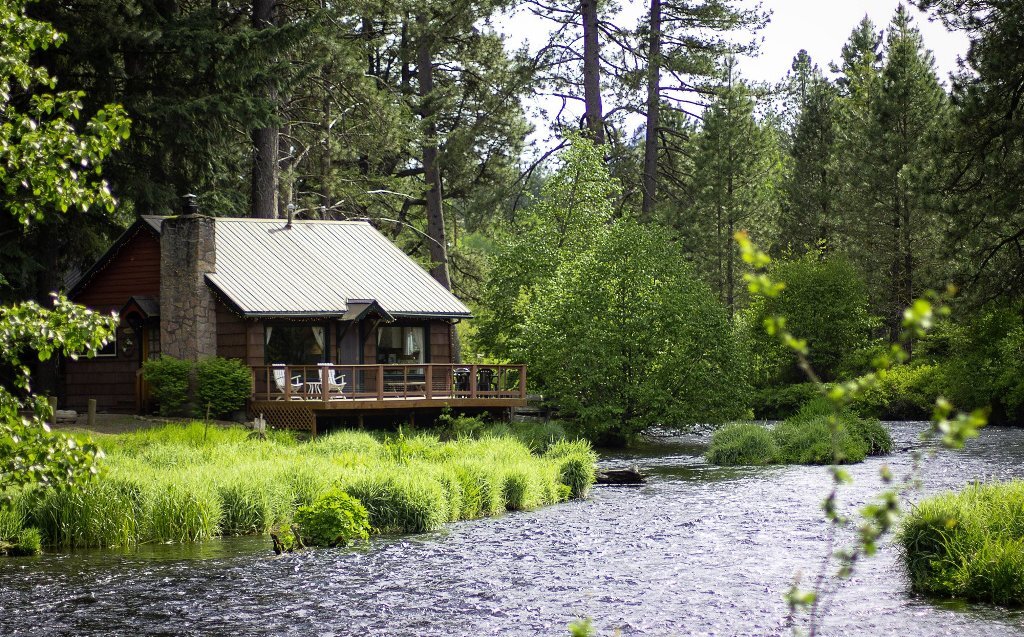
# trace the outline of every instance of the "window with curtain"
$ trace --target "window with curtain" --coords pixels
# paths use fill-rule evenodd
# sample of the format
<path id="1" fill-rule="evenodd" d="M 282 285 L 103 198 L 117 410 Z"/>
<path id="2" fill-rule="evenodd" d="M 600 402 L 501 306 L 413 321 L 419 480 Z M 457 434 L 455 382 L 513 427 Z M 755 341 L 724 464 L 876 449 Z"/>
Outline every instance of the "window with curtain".
<path id="1" fill-rule="evenodd" d="M 326 354 L 326 332 L 325 325 L 277 324 L 265 325 L 265 348 L 264 359 L 266 364 L 311 365 L 327 361 Z"/>
<path id="2" fill-rule="evenodd" d="M 380 326 L 377 333 L 377 363 L 382 364 L 413 364 L 424 363 L 426 358 L 425 345 L 425 328 L 421 326 Z"/>

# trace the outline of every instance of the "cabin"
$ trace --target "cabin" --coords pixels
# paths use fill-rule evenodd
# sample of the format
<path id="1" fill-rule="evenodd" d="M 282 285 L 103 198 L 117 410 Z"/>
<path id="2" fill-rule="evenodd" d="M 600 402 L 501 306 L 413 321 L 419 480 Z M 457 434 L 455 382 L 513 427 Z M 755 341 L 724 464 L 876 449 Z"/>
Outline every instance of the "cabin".
<path id="1" fill-rule="evenodd" d="M 141 371 L 144 361 L 166 355 L 188 360 L 217 356 L 242 360 L 253 373 L 249 417 L 262 415 L 270 425 L 316 432 L 318 422 L 351 419 L 387 412 L 405 419 L 421 410 L 506 410 L 526 404 L 526 367 L 521 365 L 464 365 L 456 361 L 452 343 L 455 324 L 471 317 L 468 308 L 418 264 L 367 222 L 203 217 L 194 211 L 178 216 L 143 216 L 122 234 L 107 252 L 69 288 L 68 298 L 99 312 L 118 311 L 120 322 L 115 338 L 95 357 L 63 361 L 60 403 L 80 411 L 94 398 L 100 411 L 143 413 L 152 407 Z"/>

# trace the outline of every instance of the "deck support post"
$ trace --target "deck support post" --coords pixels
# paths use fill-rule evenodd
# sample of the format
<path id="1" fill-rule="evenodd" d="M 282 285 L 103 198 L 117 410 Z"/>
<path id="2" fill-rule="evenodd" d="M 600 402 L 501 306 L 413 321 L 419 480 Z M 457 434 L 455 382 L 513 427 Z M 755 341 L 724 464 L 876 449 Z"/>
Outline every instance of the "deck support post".
<path id="1" fill-rule="evenodd" d="M 432 365 L 429 364 L 424 367 L 425 395 L 425 399 L 432 399 L 432 386 L 433 382 L 432 380 L 433 372 L 432 374 L 433 369 Z"/>

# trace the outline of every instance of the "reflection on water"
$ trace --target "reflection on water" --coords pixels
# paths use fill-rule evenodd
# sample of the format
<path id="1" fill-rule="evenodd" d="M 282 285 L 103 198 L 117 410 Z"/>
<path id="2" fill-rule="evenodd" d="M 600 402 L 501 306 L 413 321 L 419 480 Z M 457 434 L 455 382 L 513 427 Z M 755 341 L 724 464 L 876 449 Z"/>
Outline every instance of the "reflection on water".
<path id="1" fill-rule="evenodd" d="M 0 561 L 0 635 L 489 635 L 566 635 L 565 625 L 575 617 L 590 616 L 605 635 L 617 627 L 625 635 L 760 635 L 785 633 L 783 594 L 798 571 L 812 572 L 827 548 L 819 505 L 829 481 L 822 467 L 716 468 L 702 462 L 701 447 L 688 438 L 684 445 L 609 458 L 609 466 L 637 464 L 653 478 L 641 488 L 598 488 L 589 500 L 496 519 L 457 523 L 442 532 L 413 537 L 379 539 L 360 550 L 322 550 L 281 557 L 271 556 L 266 538 L 233 538 L 193 546 L 153 545 L 126 551 L 93 551 Z M 830 598 L 826 635 L 1020 635 L 1023 615 L 985 606 L 936 603 L 909 595 L 894 549 L 886 547 Z M 927 489 L 956 488 L 973 479 L 1005 479 L 1023 474 L 1024 430 L 991 429 L 964 452 L 943 452 L 929 464 L 925 477 Z M 857 482 L 843 494 L 849 511 L 881 488 L 877 470 L 887 461 L 897 472 L 910 466 L 908 453 L 852 467 Z M 909 447 L 921 425 L 895 425 L 898 448 Z"/>

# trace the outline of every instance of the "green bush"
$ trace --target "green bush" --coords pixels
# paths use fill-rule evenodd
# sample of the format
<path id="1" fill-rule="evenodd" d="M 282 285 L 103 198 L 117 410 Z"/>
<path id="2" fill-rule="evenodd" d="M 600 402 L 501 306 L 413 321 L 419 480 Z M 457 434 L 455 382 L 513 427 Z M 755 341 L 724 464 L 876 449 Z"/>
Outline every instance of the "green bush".
<path id="1" fill-rule="evenodd" d="M 311 545 L 322 546 L 343 546 L 355 541 L 368 539 L 370 530 L 369 514 L 366 509 L 357 499 L 342 491 L 335 489 L 318 497 L 311 505 L 299 507 L 295 515 L 295 520 L 298 525 L 304 541 Z"/>
<path id="2" fill-rule="evenodd" d="M 705 455 L 708 462 L 718 465 L 764 465 L 776 462 L 778 449 L 770 431 L 761 425 L 750 423 L 734 423 L 714 432 L 709 449 Z"/>
<path id="3" fill-rule="evenodd" d="M 925 594 L 1018 607 L 1024 607 L 1024 482 L 1014 481 L 1006 483 L 972 485 L 958 493 L 946 493 L 923 500 L 903 521 L 896 538 L 914 590 Z"/>
<path id="4" fill-rule="evenodd" d="M 755 393 L 753 406 L 754 416 L 760 419 L 773 420 L 781 420 L 793 416 L 800 408 L 804 404 L 822 395 L 818 386 L 813 383 L 808 382 L 789 385 L 767 387 L 759 390 Z"/>
<path id="5" fill-rule="evenodd" d="M 829 416 L 817 416 L 812 418 L 790 419 L 776 425 L 772 433 L 779 450 L 779 462 L 786 464 L 811 464 L 816 465 L 831 464 L 834 460 L 841 464 L 862 462 L 867 454 L 867 444 L 860 438 L 845 428 L 839 428 L 834 437 L 829 424 Z"/>
<path id="6" fill-rule="evenodd" d="M 182 408 L 188 399 L 189 389 L 189 378 L 192 366 L 190 362 L 162 355 L 159 359 L 149 360 L 143 364 L 143 376 L 150 387 L 150 391 L 157 404 L 160 415 L 165 416 L 180 415 Z"/>
<path id="7" fill-rule="evenodd" d="M 875 384 L 867 387 L 854 401 L 850 406 L 856 413 L 866 416 L 896 420 L 923 419 L 930 417 L 936 400 L 942 393 L 939 367 L 931 364 L 897 366 L 879 373 Z"/>
<path id="8" fill-rule="evenodd" d="M 596 454 L 588 441 L 582 440 L 571 441 L 567 440 L 562 440 L 550 446 L 545 453 L 545 457 L 559 460 L 559 473 L 561 482 L 569 488 L 571 498 L 585 498 L 596 479 L 594 471 L 594 464 L 597 458 Z"/>
<path id="9" fill-rule="evenodd" d="M 196 389 L 200 409 L 204 411 L 208 408 L 211 415 L 215 418 L 226 418 L 235 412 L 244 408 L 251 391 L 251 371 L 241 360 L 214 357 L 199 361 L 196 365 L 197 384 Z"/>
<path id="10" fill-rule="evenodd" d="M 776 297 L 757 296 L 741 317 L 742 324 L 748 332 L 753 354 L 754 386 L 761 387 L 804 381 L 804 374 L 797 366 L 793 353 L 764 331 L 764 319 L 770 316 L 785 316 L 789 331 L 808 342 L 810 364 L 826 382 L 834 379 L 848 354 L 868 347 L 870 334 L 877 321 L 868 314 L 869 301 L 866 285 L 854 266 L 842 256 L 811 252 L 799 259 L 775 264 L 771 272 L 772 279 L 786 282 L 786 288 Z"/>

